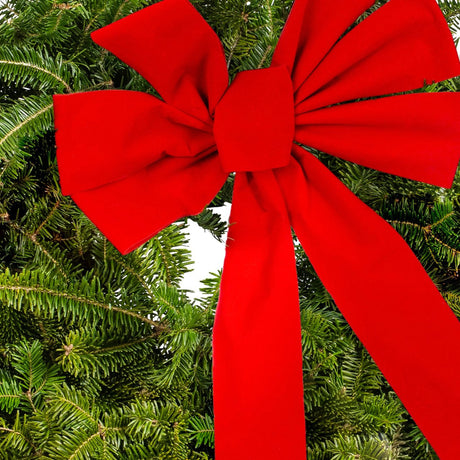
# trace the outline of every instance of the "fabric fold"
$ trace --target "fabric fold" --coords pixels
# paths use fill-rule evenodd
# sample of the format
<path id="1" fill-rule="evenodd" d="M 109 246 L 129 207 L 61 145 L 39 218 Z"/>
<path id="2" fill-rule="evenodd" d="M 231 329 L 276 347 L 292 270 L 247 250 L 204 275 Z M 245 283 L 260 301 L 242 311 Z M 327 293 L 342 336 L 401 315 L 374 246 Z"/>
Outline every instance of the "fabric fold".
<path id="1" fill-rule="evenodd" d="M 61 186 L 64 194 L 70 194 L 98 187 L 127 177 L 160 160 L 166 156 L 195 156 L 215 150 L 212 127 L 166 104 L 154 96 L 139 92 L 120 90 L 108 90 L 66 95 L 54 95 L 54 102 L 57 154 Z"/>
<path id="2" fill-rule="evenodd" d="M 289 221 L 281 192 L 272 171 L 236 174 L 228 239 L 219 300 L 213 333 L 213 363 L 216 460 L 278 460 L 283 459 L 306 460 L 305 421 L 303 405 L 302 362 L 300 319 L 295 257 Z"/>
<path id="3" fill-rule="evenodd" d="M 216 104 L 228 86 L 228 75 L 223 48 L 216 34 L 188 0 L 164 0 L 126 17 L 92 33 L 92 38 L 96 43 L 110 51 L 146 78 L 159 93 L 166 102 L 205 122 L 210 120 L 209 113 L 213 113 Z"/>
<path id="4" fill-rule="evenodd" d="M 458 112 L 460 105 L 460 93 L 423 93 L 389 97 L 337 105 L 296 116 L 296 128 L 295 141 L 358 164 L 396 175 L 444 187 L 451 187 L 460 157 L 460 124 L 458 120 Z"/>
<path id="5" fill-rule="evenodd" d="M 294 91 L 306 80 L 331 49 L 340 37 L 354 22 L 358 17 L 374 4 L 376 0 L 357 0 L 341 2 L 339 7 L 336 0 L 296 0 L 276 48 L 272 61 L 272 66 L 286 65 L 292 73 Z"/>
<path id="6" fill-rule="evenodd" d="M 443 299 L 417 259 L 400 235 L 386 222 L 348 190 L 324 165 L 311 154 L 297 146 L 294 149 L 294 159 L 290 166 L 277 171 L 276 176 L 286 200 L 292 225 L 315 270 L 353 330 L 362 342 L 430 443 L 443 460 L 457 460 L 460 446 L 458 415 L 460 411 L 460 393 L 457 388 L 460 377 L 460 323 Z"/>
<path id="7" fill-rule="evenodd" d="M 222 169 L 217 154 L 213 154 L 190 158 L 177 158 L 167 157 L 121 180 L 107 184 L 97 188 L 71 194 L 72 198 L 79 207 L 123 255 L 132 251 L 170 224 L 183 217 L 200 213 L 212 200 L 223 185 L 228 175 Z"/>
<path id="8" fill-rule="evenodd" d="M 359 24 L 339 41 L 312 74 L 298 88 L 295 95 L 296 105 L 296 113 L 301 113 L 329 105 L 354 99 L 386 95 L 420 88 L 427 84 L 441 81 L 457 76 L 460 72 L 460 61 L 449 28 L 435 0 L 393 0 L 380 8 Z"/>

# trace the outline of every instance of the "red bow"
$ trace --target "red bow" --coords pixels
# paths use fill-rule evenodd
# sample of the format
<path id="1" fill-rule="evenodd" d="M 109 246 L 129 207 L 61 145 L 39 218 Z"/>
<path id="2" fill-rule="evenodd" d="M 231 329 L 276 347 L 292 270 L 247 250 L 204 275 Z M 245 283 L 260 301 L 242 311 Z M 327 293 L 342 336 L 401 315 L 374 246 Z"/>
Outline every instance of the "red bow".
<path id="1" fill-rule="evenodd" d="M 121 252 L 127 253 L 182 216 L 199 213 L 221 188 L 229 172 L 236 171 L 230 231 L 214 331 L 214 400 L 217 459 L 221 460 L 300 459 L 306 458 L 299 309 L 295 260 L 290 230 L 292 225 L 316 271 L 348 321 L 441 458 L 458 459 L 460 432 L 460 324 L 410 250 L 394 229 L 354 196 L 329 170 L 299 143 L 381 171 L 446 187 L 452 184 L 460 154 L 459 93 L 394 95 L 351 103 L 346 101 L 407 91 L 460 74 L 460 65 L 450 32 L 435 0 L 391 0 L 337 41 L 352 23 L 373 4 L 374 0 L 352 0 L 336 5 L 336 0 L 296 0 L 269 68 L 240 73 L 229 87 L 224 53 L 216 35 L 187 0 L 165 0 L 93 33 L 93 39 L 139 72 L 158 90 L 165 102 L 147 94 L 127 91 L 101 91 L 55 97 L 58 156 L 62 187 Z"/>

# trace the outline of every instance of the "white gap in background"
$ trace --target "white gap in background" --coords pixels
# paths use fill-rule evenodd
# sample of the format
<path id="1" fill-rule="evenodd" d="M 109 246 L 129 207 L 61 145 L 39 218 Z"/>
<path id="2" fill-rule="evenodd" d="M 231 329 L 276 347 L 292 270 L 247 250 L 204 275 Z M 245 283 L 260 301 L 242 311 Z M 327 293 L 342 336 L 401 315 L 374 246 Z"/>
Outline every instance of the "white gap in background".
<path id="1" fill-rule="evenodd" d="M 189 296 L 193 298 L 199 297 L 200 281 L 209 277 L 209 273 L 215 273 L 222 269 L 225 253 L 225 248 L 227 235 L 224 236 L 222 243 L 216 240 L 209 231 L 205 231 L 194 222 L 189 220 L 189 226 L 187 230 L 189 234 L 189 243 L 187 246 L 191 253 L 191 257 L 194 263 L 191 267 L 192 271 L 187 273 L 184 277 L 180 285 L 181 288 L 191 291 Z M 227 205 L 219 208 L 213 208 L 214 211 L 220 214 L 223 221 L 228 222 L 231 206 Z"/>

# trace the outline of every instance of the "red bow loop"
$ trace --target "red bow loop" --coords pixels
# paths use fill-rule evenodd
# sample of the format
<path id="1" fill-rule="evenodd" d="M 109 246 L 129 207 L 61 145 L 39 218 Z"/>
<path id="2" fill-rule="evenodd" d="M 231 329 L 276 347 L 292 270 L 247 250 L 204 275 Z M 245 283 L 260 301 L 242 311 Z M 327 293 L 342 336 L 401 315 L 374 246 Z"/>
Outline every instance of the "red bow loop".
<path id="1" fill-rule="evenodd" d="M 296 141 L 336 156 L 343 159 L 385 172 L 444 187 L 451 187 L 460 157 L 460 124 L 458 120 L 458 112 L 460 105 L 460 93 L 423 93 L 389 97 L 333 106 L 302 114 L 296 117 Z"/>
<path id="2" fill-rule="evenodd" d="M 457 76 L 460 72 L 460 61 L 449 28 L 435 0 L 393 0 L 380 8 L 359 24 L 336 43 L 313 72 L 305 77 L 296 87 L 296 113 L 300 114 L 330 105 L 358 99 L 392 94 L 420 88 L 425 84 L 442 81 Z M 324 18 L 321 24 L 328 20 Z"/>
<path id="3" fill-rule="evenodd" d="M 63 194 L 69 194 L 85 213 L 123 254 L 136 248 L 172 222 L 186 215 L 198 214 L 213 198 L 227 178 L 215 153 L 215 143 L 210 125 L 171 106 L 150 95 L 131 91 L 112 90 L 68 95 L 58 95 L 54 97 L 57 156 Z"/>
<path id="4" fill-rule="evenodd" d="M 272 65 L 286 65 L 292 72 L 293 87 L 295 91 L 305 81 L 321 62 L 334 45 L 359 16 L 374 4 L 376 0 L 360 0 L 344 1 L 340 3 L 340 7 L 337 6 L 337 0 L 296 0 L 294 4 L 273 56 Z"/>
<path id="5" fill-rule="evenodd" d="M 160 94 L 166 102 L 206 122 L 210 122 L 210 117 L 228 85 L 228 75 L 224 52 L 220 41 L 211 28 L 188 0 L 166 0 L 152 5 L 113 23 L 92 33 L 92 37 L 95 42 L 113 53 L 145 77 Z"/>
<path id="6" fill-rule="evenodd" d="M 55 95 L 54 100 L 57 153 L 62 191 L 67 194 L 71 194 L 100 187 L 126 178 L 160 161 L 167 156 L 202 156 L 216 150 L 211 126 L 165 103 L 153 96 L 139 92 L 119 90 L 112 90 L 66 95 Z M 111 161 L 107 162 L 107 151 Z"/>

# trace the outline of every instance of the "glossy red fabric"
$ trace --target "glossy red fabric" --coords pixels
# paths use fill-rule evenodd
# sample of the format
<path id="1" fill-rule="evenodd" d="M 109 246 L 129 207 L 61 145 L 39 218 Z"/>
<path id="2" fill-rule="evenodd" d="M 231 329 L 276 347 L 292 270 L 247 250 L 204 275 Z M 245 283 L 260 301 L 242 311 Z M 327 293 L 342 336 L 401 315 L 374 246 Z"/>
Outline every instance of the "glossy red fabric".
<path id="1" fill-rule="evenodd" d="M 334 0 L 296 0 L 269 69 L 241 73 L 227 90 L 228 78 L 223 51 L 216 35 L 187 0 L 165 0 L 93 33 L 95 41 L 113 52 L 148 79 L 165 100 L 125 90 L 55 96 L 55 125 L 62 187 L 123 254 L 135 248 L 171 222 L 183 216 L 200 212 L 213 198 L 231 170 L 236 172 L 230 231 L 214 331 L 214 405 L 217 460 L 304 460 L 306 456 L 303 404 L 301 338 L 295 263 L 290 230 L 293 226 L 316 271 L 345 316 L 442 460 L 457 460 L 460 447 L 460 392 L 457 386 L 460 376 L 460 325 L 409 248 L 395 230 L 362 203 L 311 154 L 296 144 L 301 143 L 365 166 L 446 187 L 451 185 L 460 156 L 459 97 L 457 93 L 392 95 L 460 74 L 460 65 L 449 30 L 435 0 L 393 0 L 342 36 L 357 18 L 374 3 L 370 0 L 348 1 L 336 9 Z M 353 98 L 386 97 L 350 103 Z"/>

